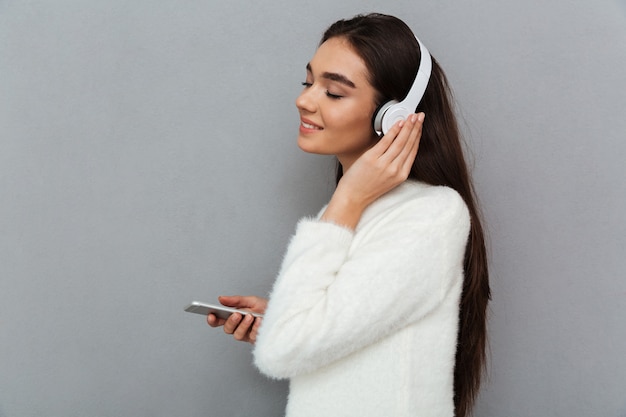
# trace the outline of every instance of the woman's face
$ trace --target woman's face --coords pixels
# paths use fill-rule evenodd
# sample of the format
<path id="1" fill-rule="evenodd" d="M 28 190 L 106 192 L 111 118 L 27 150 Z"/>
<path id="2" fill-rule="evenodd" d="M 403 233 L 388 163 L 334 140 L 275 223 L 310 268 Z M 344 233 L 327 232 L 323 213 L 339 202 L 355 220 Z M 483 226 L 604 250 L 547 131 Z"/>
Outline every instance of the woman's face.
<path id="1" fill-rule="evenodd" d="M 367 77 L 368 72 L 364 62 L 353 50 L 344 38 L 331 38 L 320 46 L 307 66 L 307 73 L 303 91 L 296 101 L 301 120 L 298 139 L 298 144 L 301 149 L 309 153 L 337 155 L 345 170 L 365 151 L 374 144 L 377 138 L 371 124 L 372 115 L 376 107 L 375 103 L 376 91 L 370 84 Z"/>

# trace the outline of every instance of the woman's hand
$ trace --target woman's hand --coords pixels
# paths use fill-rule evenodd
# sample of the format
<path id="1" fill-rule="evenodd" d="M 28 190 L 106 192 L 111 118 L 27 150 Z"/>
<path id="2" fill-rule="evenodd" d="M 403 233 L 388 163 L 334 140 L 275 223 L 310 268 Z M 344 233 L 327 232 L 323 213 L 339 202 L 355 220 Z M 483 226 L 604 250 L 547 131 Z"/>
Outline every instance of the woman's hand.
<path id="1" fill-rule="evenodd" d="M 410 115 L 407 120 L 398 122 L 371 148 L 362 154 L 344 173 L 321 219 L 354 229 L 366 207 L 377 199 L 403 182 L 407 179 L 418 150 L 424 118 L 424 113 Z"/>
<path id="2" fill-rule="evenodd" d="M 207 323 L 212 327 L 216 327 L 223 326 L 225 334 L 232 334 L 236 340 L 247 342 L 254 344 L 255 343 L 258 330 L 262 321 L 262 318 L 252 316 L 251 314 L 244 314 L 232 313 L 227 320 L 216 317 L 213 313 L 207 316 Z M 267 300 L 256 296 L 221 296 L 217 298 L 221 304 L 225 306 L 242 309 L 256 313 L 263 314 L 267 306 Z"/>

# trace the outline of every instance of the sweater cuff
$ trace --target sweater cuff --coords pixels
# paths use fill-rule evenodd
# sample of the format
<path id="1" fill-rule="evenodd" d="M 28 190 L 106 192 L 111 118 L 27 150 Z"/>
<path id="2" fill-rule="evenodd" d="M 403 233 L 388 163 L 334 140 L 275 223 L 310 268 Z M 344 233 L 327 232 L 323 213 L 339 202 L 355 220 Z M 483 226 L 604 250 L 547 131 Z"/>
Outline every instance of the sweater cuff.
<path id="1" fill-rule="evenodd" d="M 337 246 L 342 247 L 349 246 L 353 240 L 354 234 L 353 230 L 335 223 L 312 218 L 302 218 L 298 223 L 296 228 L 295 239 L 299 236 L 303 236 L 307 237 L 312 236 L 317 236 L 324 239 L 329 243 L 334 242 Z"/>
<path id="2" fill-rule="evenodd" d="M 328 284 L 328 280 L 332 280 L 337 270 L 345 260 L 354 236 L 354 232 L 347 228 L 329 222 L 308 218 L 303 218 L 298 222 L 295 233 L 292 238 L 283 260 L 280 273 L 275 283 L 275 288 L 280 287 L 288 274 L 286 286 L 313 285 L 324 287 Z M 314 275 L 316 279 L 308 279 Z"/>

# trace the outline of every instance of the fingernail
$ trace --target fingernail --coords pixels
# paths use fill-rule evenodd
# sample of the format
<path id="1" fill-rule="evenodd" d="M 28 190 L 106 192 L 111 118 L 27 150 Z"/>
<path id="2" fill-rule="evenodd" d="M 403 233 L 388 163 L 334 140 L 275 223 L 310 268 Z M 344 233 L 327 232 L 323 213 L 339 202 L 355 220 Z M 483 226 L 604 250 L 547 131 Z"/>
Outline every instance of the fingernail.
<path id="1" fill-rule="evenodd" d="M 418 116 L 414 114 L 412 114 L 410 118 L 410 120 L 413 124 L 414 123 L 418 120 Z"/>
<path id="2" fill-rule="evenodd" d="M 423 113 L 419 113 L 417 116 L 418 120 L 421 122 L 423 122 L 425 118 L 425 114 Z"/>

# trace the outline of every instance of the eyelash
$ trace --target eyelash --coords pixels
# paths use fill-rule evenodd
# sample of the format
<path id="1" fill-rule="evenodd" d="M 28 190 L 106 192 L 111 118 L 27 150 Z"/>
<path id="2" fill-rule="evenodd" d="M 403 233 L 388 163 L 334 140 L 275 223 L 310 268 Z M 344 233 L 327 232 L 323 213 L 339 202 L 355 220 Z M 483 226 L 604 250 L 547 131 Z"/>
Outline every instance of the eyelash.
<path id="1" fill-rule="evenodd" d="M 337 100 L 343 98 L 343 96 L 330 93 L 327 89 L 326 92 L 327 97 L 332 98 L 330 99 Z M 303 88 L 308 88 L 312 86 L 312 83 L 306 82 L 307 81 L 300 83 L 305 87 Z"/>

